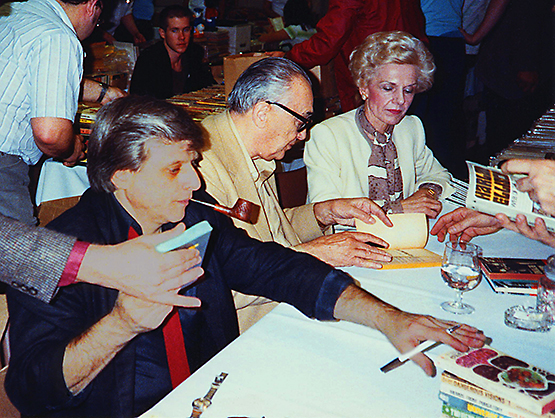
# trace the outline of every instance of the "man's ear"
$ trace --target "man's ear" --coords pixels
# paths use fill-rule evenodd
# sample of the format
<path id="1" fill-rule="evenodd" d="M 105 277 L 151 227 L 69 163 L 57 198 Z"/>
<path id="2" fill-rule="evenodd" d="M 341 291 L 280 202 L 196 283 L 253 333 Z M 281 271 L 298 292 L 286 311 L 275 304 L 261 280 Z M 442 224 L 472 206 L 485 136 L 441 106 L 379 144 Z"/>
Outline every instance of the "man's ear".
<path id="1" fill-rule="evenodd" d="M 133 172 L 130 170 L 117 170 L 112 176 L 111 180 L 117 190 L 125 190 L 129 185 L 132 180 L 132 176 Z"/>
<path id="2" fill-rule="evenodd" d="M 159 29 L 158 28 L 161 39 L 165 40 L 166 34 L 164 29 L 160 28 Z"/>
<path id="3" fill-rule="evenodd" d="M 98 0 L 89 0 L 89 1 L 85 3 L 86 8 L 86 12 L 88 16 L 92 16 L 96 13 L 97 5 Z"/>
<path id="4" fill-rule="evenodd" d="M 264 129 L 268 124 L 269 118 L 270 105 L 264 101 L 260 101 L 253 107 L 252 112 L 252 118 L 255 125 L 260 129 Z"/>

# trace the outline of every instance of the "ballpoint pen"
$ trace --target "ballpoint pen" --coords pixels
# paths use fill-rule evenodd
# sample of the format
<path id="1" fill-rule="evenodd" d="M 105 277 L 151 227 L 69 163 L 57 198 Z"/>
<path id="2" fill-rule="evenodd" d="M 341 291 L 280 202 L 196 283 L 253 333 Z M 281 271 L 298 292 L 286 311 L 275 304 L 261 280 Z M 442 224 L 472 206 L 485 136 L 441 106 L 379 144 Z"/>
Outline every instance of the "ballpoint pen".
<path id="1" fill-rule="evenodd" d="M 379 369 L 383 372 L 386 373 L 402 365 L 403 364 L 415 355 L 428 349 L 435 345 L 439 345 L 440 343 L 432 340 L 428 340 L 423 342 L 408 352 L 401 355 Z M 444 330 L 448 333 L 451 334 L 463 325 L 459 324 Z"/>

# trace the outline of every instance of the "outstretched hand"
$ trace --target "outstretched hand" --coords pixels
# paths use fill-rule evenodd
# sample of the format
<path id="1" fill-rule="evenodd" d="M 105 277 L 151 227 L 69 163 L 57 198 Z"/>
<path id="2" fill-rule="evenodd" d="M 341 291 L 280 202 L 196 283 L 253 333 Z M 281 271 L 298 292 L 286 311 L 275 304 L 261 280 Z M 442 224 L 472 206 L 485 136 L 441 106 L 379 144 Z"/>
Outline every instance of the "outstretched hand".
<path id="1" fill-rule="evenodd" d="M 439 241 L 443 243 L 448 233 L 451 241 L 459 241 L 467 242 L 477 236 L 490 234 L 499 231 L 503 226 L 498 219 L 492 216 L 466 208 L 459 208 L 440 217 L 433 226 L 429 234 L 436 235 Z"/>
<path id="2" fill-rule="evenodd" d="M 397 311 L 389 320 L 387 324 L 382 331 L 390 341 L 401 353 L 405 353 L 411 350 L 425 340 L 430 340 L 440 342 L 446 344 L 459 351 L 465 352 L 470 348 L 477 348 L 483 346 L 485 341 L 485 335 L 475 328 L 465 324 L 451 334 L 447 333 L 446 330 L 456 324 L 455 322 L 441 320 L 431 316 L 414 314 L 401 311 Z M 424 353 L 419 353 L 410 359 L 418 364 L 428 376 L 434 376 L 436 371 L 434 364 Z"/>
<path id="3" fill-rule="evenodd" d="M 175 228 L 161 234 L 142 236 L 114 246 L 103 246 L 91 245 L 85 255 L 78 274 L 78 280 L 120 290 L 125 293 L 147 301 L 168 305 L 174 305 L 189 308 L 195 308 L 200 306 L 201 302 L 198 298 L 179 295 L 179 291 L 182 287 L 192 284 L 204 273 L 199 266 L 201 259 L 196 249 L 183 249 L 162 254 L 157 252 L 155 248 L 158 244 L 181 234 L 185 228 L 183 224 L 178 224 Z"/>
<path id="4" fill-rule="evenodd" d="M 466 351 L 471 347 L 483 347 L 486 338 L 482 332 L 468 325 L 464 325 L 450 335 L 445 330 L 457 324 L 454 322 L 441 320 L 430 316 L 414 314 L 403 311 L 383 301 L 361 288 L 353 284 L 347 287 L 340 296 L 334 308 L 334 318 L 341 320 L 346 320 L 365 325 L 378 330 L 383 333 L 396 348 L 402 353 L 406 353 L 425 340 L 437 341 L 448 345 L 459 351 Z M 435 375 L 435 368 L 433 363 L 424 353 L 420 353 L 411 358 L 424 370 L 427 375 L 431 376 Z"/>

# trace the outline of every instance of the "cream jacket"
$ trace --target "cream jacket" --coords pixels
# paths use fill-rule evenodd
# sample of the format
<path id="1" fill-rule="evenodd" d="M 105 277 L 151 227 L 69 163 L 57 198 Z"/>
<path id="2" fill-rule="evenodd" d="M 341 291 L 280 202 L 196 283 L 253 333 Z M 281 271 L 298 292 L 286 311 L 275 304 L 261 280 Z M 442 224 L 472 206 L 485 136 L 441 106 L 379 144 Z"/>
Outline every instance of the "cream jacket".
<path id="1" fill-rule="evenodd" d="M 371 151 L 370 145 L 358 129 L 355 119 L 356 109 L 329 119 L 315 126 L 310 133 L 310 138 L 305 145 L 304 160 L 307 167 L 308 177 L 309 201 L 316 202 L 339 198 L 367 197 L 369 192 L 368 179 L 368 161 Z M 419 118 L 415 116 L 405 116 L 393 130 L 392 139 L 396 146 L 403 182 L 403 194 L 405 199 L 415 192 L 421 184 L 429 182 L 441 185 L 443 189 L 442 198 L 448 197 L 455 191 L 450 184 L 451 176 L 446 169 L 441 166 L 425 143 L 424 129 Z"/>

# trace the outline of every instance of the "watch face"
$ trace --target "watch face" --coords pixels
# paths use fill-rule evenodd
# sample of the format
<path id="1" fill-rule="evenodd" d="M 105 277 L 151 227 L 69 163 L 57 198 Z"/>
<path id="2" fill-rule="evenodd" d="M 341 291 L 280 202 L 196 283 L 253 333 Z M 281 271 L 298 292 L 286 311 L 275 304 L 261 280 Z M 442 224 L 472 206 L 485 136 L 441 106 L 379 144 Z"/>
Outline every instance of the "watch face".
<path id="1" fill-rule="evenodd" d="M 211 401 L 209 399 L 203 398 L 197 398 L 199 399 L 195 399 L 192 404 L 193 407 L 202 411 L 203 411 L 211 405 Z"/>

